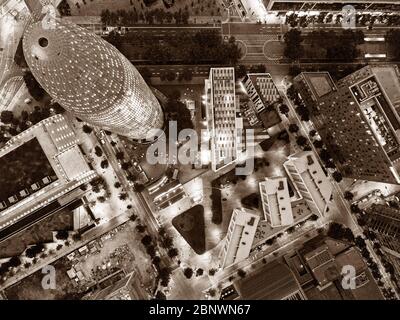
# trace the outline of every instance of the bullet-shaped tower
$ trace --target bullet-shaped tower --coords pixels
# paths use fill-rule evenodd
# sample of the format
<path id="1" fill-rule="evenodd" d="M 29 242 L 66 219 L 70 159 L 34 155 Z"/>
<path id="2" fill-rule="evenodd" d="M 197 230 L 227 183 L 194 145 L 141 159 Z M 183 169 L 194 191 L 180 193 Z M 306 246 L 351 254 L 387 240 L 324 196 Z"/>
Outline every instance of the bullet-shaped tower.
<path id="1" fill-rule="evenodd" d="M 84 121 L 119 134 L 138 140 L 145 139 L 150 129 L 163 127 L 163 114 L 160 104 L 135 67 L 113 46 L 100 37 L 77 25 L 56 18 L 54 24 L 46 25 L 41 21 L 37 21 L 28 26 L 25 32 L 23 40 L 23 48 L 26 60 L 34 76 L 40 84 L 50 95 L 56 101 L 68 111 Z"/>

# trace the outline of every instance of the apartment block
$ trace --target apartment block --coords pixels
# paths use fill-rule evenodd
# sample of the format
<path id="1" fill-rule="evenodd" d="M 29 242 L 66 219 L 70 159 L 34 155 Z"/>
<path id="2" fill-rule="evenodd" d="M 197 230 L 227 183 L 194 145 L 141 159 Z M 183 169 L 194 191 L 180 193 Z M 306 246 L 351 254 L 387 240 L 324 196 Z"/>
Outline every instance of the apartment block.
<path id="1" fill-rule="evenodd" d="M 333 187 L 326 174 L 319 163 L 314 153 L 310 151 L 303 151 L 289 156 L 287 161 L 284 164 L 284 168 L 292 181 L 298 192 L 303 198 L 312 211 L 317 213 L 321 216 L 323 216 L 327 210 L 331 197 Z"/>
<path id="2" fill-rule="evenodd" d="M 221 258 L 221 265 L 223 269 L 238 262 L 242 261 L 248 257 L 250 253 L 252 245 L 260 218 L 258 214 L 250 210 L 242 208 L 234 209 L 228 229 L 224 246 L 220 254 Z"/>
<path id="3" fill-rule="evenodd" d="M 279 227 L 291 225 L 294 223 L 291 201 L 288 188 L 287 178 L 283 177 L 275 177 L 273 178 L 268 178 L 264 181 L 259 183 L 260 192 L 262 204 L 264 215 L 264 219 L 270 223 L 272 227 Z"/>

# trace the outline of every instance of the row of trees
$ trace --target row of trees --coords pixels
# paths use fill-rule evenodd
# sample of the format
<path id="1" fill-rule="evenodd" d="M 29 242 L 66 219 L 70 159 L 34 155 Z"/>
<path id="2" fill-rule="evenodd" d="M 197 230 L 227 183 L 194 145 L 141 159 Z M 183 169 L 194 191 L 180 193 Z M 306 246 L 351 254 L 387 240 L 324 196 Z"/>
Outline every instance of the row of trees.
<path id="1" fill-rule="evenodd" d="M 40 101 L 43 99 L 46 94 L 46 92 L 45 91 L 37 81 L 30 71 L 26 71 L 28 72 L 25 72 L 23 78 L 26 85 L 29 93 L 35 100 Z"/>
<path id="2" fill-rule="evenodd" d="M 165 23 L 188 24 L 189 14 L 188 9 L 183 10 L 179 9 L 179 10 L 173 13 L 166 11 L 162 9 L 156 9 L 150 10 L 144 13 L 139 11 L 139 14 L 134 6 L 133 10 L 128 11 L 124 10 L 111 11 L 107 9 L 102 11 L 100 15 L 102 23 L 107 26 L 133 26 L 140 22 L 145 22 L 149 24 L 157 23 L 161 24 Z"/>
<path id="3" fill-rule="evenodd" d="M 361 30 L 355 31 L 348 29 L 341 32 L 333 31 L 334 30 L 326 31 L 322 30 L 314 31 L 307 35 L 307 39 L 303 37 L 300 30 L 296 29 L 292 29 L 284 35 L 285 46 L 284 53 L 285 57 L 293 61 L 297 61 L 302 58 L 309 59 L 351 62 L 355 60 L 358 56 L 360 51 L 356 47 L 364 42 L 364 35 Z M 306 39 L 310 49 L 305 50 L 304 43 Z"/>
<path id="4" fill-rule="evenodd" d="M 110 33 L 105 39 L 117 48 L 130 60 L 143 60 L 147 61 L 151 64 L 168 64 L 176 62 L 183 64 L 188 64 L 217 63 L 222 64 L 235 65 L 241 56 L 241 51 L 236 43 L 235 38 L 231 37 L 227 42 L 222 40 L 220 35 L 217 31 L 202 30 L 194 33 L 190 32 L 185 33 L 181 32 L 177 32 L 174 36 L 166 37 L 161 35 L 133 33 L 128 33 L 122 36 L 115 32 Z"/>
<path id="5" fill-rule="evenodd" d="M 64 110 L 57 104 L 51 104 L 44 107 L 35 106 L 33 111 L 29 112 L 24 110 L 18 117 L 14 115 L 13 111 L 5 110 L 0 113 L 0 122 L 2 123 L 0 126 L 0 143 L 5 143 L 12 137 L 27 129 L 31 126 L 49 117 L 52 113 L 62 113 Z"/>
<path id="6" fill-rule="evenodd" d="M 391 52 L 392 55 L 395 60 L 399 60 L 400 58 L 400 30 L 396 29 L 391 29 L 393 30 L 388 31 L 386 35 L 387 42 L 389 45 Z"/>
<path id="7" fill-rule="evenodd" d="M 144 57 L 154 63 L 167 64 L 173 61 L 188 64 L 215 63 L 219 63 L 231 65 L 235 65 L 241 56 L 241 52 L 233 37 L 230 38 L 228 42 L 224 42 L 218 33 L 213 31 L 200 31 L 195 34 L 187 34 L 183 35 L 177 39 L 173 38 L 167 39 L 162 43 L 148 43 L 144 51 Z"/>
<path id="8" fill-rule="evenodd" d="M 307 36 L 307 41 L 311 42 L 311 47 L 307 54 L 309 58 L 318 59 L 324 59 L 332 61 L 340 61 L 351 62 L 356 59 L 359 54 L 358 45 L 364 43 L 364 33 L 360 30 L 355 31 L 348 29 L 339 33 L 333 30 L 327 31 L 322 30 L 314 31 Z"/>
<path id="9" fill-rule="evenodd" d="M 167 102 L 165 106 L 165 110 L 166 118 L 170 121 L 177 121 L 177 129 L 179 133 L 184 129 L 193 129 L 193 123 L 191 119 L 191 114 L 189 110 L 184 103 L 174 97 L 170 97 Z M 167 135 L 168 133 L 168 127 L 167 129 Z"/>
<path id="10" fill-rule="evenodd" d="M 266 71 L 266 66 L 263 64 L 256 64 L 258 65 L 253 65 L 248 68 L 244 65 L 238 65 L 235 70 L 235 78 L 237 78 L 237 79 L 245 77 L 247 73 L 265 73 Z"/>
<path id="11" fill-rule="evenodd" d="M 302 41 L 303 43 L 304 39 L 301 33 L 302 32 L 297 29 L 291 29 L 291 30 L 286 33 L 285 32 L 284 39 L 285 45 L 284 52 L 284 56 L 289 59 L 295 61 L 303 57 L 304 53 L 304 48 L 302 45 Z"/>
<path id="12" fill-rule="evenodd" d="M 355 237 L 352 231 L 348 228 L 336 222 L 330 224 L 328 231 L 328 236 L 329 236 L 335 239 L 341 240 L 345 240 L 356 245 L 359 249 L 362 255 L 366 261 L 368 266 L 371 270 L 371 272 L 375 279 L 380 280 L 382 277 L 382 275 L 376 262 L 372 259 L 365 240 L 363 237 L 359 236 Z M 390 271 L 394 272 L 393 266 L 386 261 L 386 268 L 390 273 Z M 368 232 L 366 234 L 370 237 L 374 236 Z"/>
<path id="13" fill-rule="evenodd" d="M 147 228 L 139 223 L 136 227 L 136 231 L 142 234 L 141 242 L 145 248 L 147 253 L 150 257 L 154 266 L 156 267 L 161 286 L 167 287 L 170 280 L 171 270 L 167 267 L 161 267 L 161 259 L 157 252 L 158 245 L 162 247 L 166 249 L 169 257 L 172 258 L 177 257 L 179 254 L 178 250 L 174 247 L 173 243 L 173 239 L 169 236 L 164 228 L 159 228 L 159 235 L 158 244 L 154 240 L 150 235 L 146 233 Z"/>
<path id="14" fill-rule="evenodd" d="M 67 0 L 62 0 L 58 6 L 58 10 L 59 10 L 61 16 L 71 16 L 71 11 L 70 6 Z"/>
<path id="15" fill-rule="evenodd" d="M 293 27 L 299 27 L 304 28 L 310 25 L 315 24 L 321 24 L 325 23 L 332 24 L 340 24 L 343 20 L 343 15 L 339 13 L 334 16 L 333 13 L 321 12 L 317 15 L 303 15 L 301 16 L 296 13 L 293 13 L 287 16 L 286 17 L 285 23 Z M 396 25 L 400 20 L 400 15 L 390 15 L 386 14 L 377 16 L 374 15 L 361 13 L 357 12 L 355 18 L 356 25 L 361 26 L 368 26 L 372 27 L 376 23 L 388 25 Z"/>

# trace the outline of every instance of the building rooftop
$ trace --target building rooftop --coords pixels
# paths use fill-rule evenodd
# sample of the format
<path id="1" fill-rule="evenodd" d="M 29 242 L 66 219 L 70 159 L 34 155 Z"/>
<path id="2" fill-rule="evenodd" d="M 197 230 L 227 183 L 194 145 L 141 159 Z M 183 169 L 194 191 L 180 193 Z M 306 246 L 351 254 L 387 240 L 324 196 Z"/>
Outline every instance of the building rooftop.
<path id="1" fill-rule="evenodd" d="M 1 211 L 0 222 L 0 229 L 8 227 L 17 221 L 34 212 L 82 184 L 89 181 L 96 176 L 95 172 L 91 170 L 78 146 L 79 141 L 72 130 L 69 126 L 67 120 L 61 115 L 55 115 L 44 120 L 32 126 L 18 135 L 11 138 L 0 151 L 0 158 L 5 157 L 36 141 L 35 145 L 42 151 L 43 157 L 47 159 L 49 168 L 51 168 L 53 174 L 44 177 L 40 176 L 34 179 L 29 176 L 27 179 L 28 186 L 26 188 L 29 194 L 23 197 L 20 195 L 17 202 L 9 203 L 6 209 Z M 31 187 L 33 183 L 38 183 L 38 187 L 34 189 Z M 27 163 L 21 165 L 26 172 Z M 37 163 L 32 158 L 32 165 Z"/>
<path id="2" fill-rule="evenodd" d="M 358 249 L 355 247 L 340 241 L 330 238 L 320 236 L 305 243 L 299 253 L 319 285 L 305 290 L 306 295 L 309 299 L 326 300 L 333 300 L 337 299 L 346 300 L 379 300 L 383 298 L 381 293 Z M 342 278 L 341 272 L 345 266 L 353 266 L 356 274 L 355 278 L 356 288 L 352 289 L 343 288 L 341 284 Z"/>
<path id="3" fill-rule="evenodd" d="M 295 295 L 303 296 L 302 290 L 297 282 L 295 277 L 289 268 L 285 265 L 277 261 L 274 261 L 264 266 L 258 270 L 249 274 L 243 279 L 238 280 L 233 283 L 242 300 L 281 300 L 286 299 Z"/>
<path id="4" fill-rule="evenodd" d="M 304 255 L 305 260 L 312 272 L 320 287 L 324 287 L 334 280 L 337 279 L 340 273 L 336 264 L 335 260 L 333 256 L 326 245 L 323 245 Z"/>
<path id="5" fill-rule="evenodd" d="M 287 178 L 283 177 L 275 177 L 273 178 L 268 178 L 264 181 L 259 183 L 261 197 L 263 201 L 263 205 L 264 213 L 266 220 L 270 220 L 272 226 L 279 226 L 290 225 L 294 222 L 292 210 L 291 201 L 288 188 Z"/>
<path id="6" fill-rule="evenodd" d="M 224 247 L 221 253 L 223 257 L 222 267 L 226 267 L 243 260 L 249 256 L 260 217 L 257 213 L 247 209 L 241 208 L 239 209 L 234 209 L 226 237 Z"/>
<path id="7" fill-rule="evenodd" d="M 83 155 L 80 150 L 78 145 L 75 145 L 56 156 L 57 161 L 64 172 L 67 179 L 69 181 L 80 178 L 83 174 L 90 170 L 90 169 Z"/>
<path id="8" fill-rule="evenodd" d="M 321 214 L 325 212 L 327 204 L 330 200 L 332 192 L 332 186 L 329 180 L 318 161 L 316 157 L 312 151 L 303 151 L 289 156 L 288 161 L 284 162 L 284 166 L 289 172 L 288 165 L 293 165 L 300 176 L 302 181 L 307 188 L 316 206 Z M 290 177 L 293 179 L 293 173 L 288 172 Z M 296 187 L 298 187 L 296 183 Z"/>
<path id="9" fill-rule="evenodd" d="M 210 68 L 209 78 L 205 80 L 206 103 L 207 115 L 207 127 L 210 134 L 211 142 L 211 163 L 213 171 L 216 171 L 236 160 L 239 154 L 241 147 L 241 138 L 238 134 L 238 131 L 243 125 L 238 99 L 236 99 L 235 88 L 235 81 L 234 68 L 229 67 L 225 68 Z"/>
<path id="10" fill-rule="evenodd" d="M 268 73 L 250 73 L 243 79 L 243 84 L 251 101 L 255 112 L 265 128 L 267 129 L 281 122 L 281 119 L 278 112 L 272 104 L 277 101 L 281 97 L 270 74 Z"/>
<path id="11" fill-rule="evenodd" d="M 330 72 L 302 72 L 300 76 L 301 76 L 305 79 L 313 93 L 316 97 L 320 98 L 323 96 L 336 90 L 336 86 L 329 73 Z"/>

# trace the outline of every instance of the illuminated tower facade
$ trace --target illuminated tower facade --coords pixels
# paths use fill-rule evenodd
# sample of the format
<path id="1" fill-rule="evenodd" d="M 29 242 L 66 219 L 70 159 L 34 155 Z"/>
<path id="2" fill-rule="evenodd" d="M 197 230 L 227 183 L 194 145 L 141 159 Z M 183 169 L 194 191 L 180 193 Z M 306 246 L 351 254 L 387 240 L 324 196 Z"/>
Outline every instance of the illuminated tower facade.
<path id="1" fill-rule="evenodd" d="M 40 21 L 35 22 L 27 27 L 23 40 L 23 49 L 28 64 L 34 76 L 40 84 L 50 95 L 54 99 L 68 111 L 84 121 L 124 136 L 139 140 L 146 138 L 150 129 L 162 128 L 163 122 L 163 114 L 160 104 L 135 67 L 113 46 L 98 36 L 74 24 L 56 18 L 54 27 L 45 25 Z"/>

